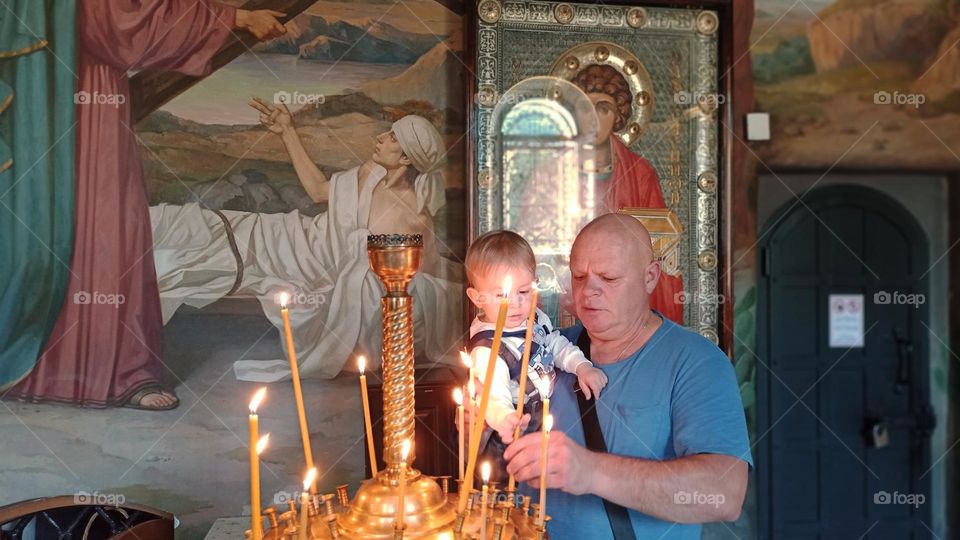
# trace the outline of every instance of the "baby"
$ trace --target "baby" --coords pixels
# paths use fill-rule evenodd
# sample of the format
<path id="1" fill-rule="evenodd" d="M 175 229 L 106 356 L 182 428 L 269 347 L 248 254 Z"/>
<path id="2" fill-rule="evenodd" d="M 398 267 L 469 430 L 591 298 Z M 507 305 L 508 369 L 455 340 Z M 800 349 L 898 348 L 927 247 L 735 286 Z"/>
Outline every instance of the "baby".
<path id="1" fill-rule="evenodd" d="M 540 429 L 541 393 L 553 388 L 554 368 L 575 374 L 587 398 L 596 397 L 607 382 L 606 375 L 592 364 L 576 346 L 554 329 L 547 315 L 538 309 L 534 322 L 525 389 L 518 388 L 526 329 L 535 279 L 536 261 L 531 246 L 518 234 L 505 230 L 487 232 L 472 243 L 467 252 L 465 264 L 470 286 L 467 290 L 468 297 L 480 311 L 470 328 L 470 347 L 477 382 L 482 383 L 485 375 L 502 295 L 503 280 L 509 275 L 513 284 L 501 345 L 496 363 L 485 420 L 495 433 L 485 432 L 481 445 L 481 453 L 499 462 L 506 444 L 512 442 L 515 429 L 519 423 L 522 431 Z M 516 417 L 517 404 L 522 397 L 525 403 L 523 418 Z M 491 480 L 500 481 L 505 475 L 501 467 Z"/>

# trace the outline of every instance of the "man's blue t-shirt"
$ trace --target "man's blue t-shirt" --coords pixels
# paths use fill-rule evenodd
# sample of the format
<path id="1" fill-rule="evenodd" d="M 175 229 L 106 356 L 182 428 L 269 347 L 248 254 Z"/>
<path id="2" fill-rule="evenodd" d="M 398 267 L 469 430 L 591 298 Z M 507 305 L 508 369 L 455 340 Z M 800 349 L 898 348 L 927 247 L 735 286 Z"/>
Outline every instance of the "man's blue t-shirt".
<path id="1" fill-rule="evenodd" d="M 666 460 L 703 453 L 731 455 L 752 464 L 744 413 L 734 371 L 728 358 L 710 341 L 664 318 L 664 322 L 640 351 L 625 360 L 609 365 L 597 365 L 608 377 L 609 383 L 602 391 L 596 409 L 608 451 L 617 455 L 656 460 Z M 551 488 L 547 495 L 547 512 L 552 517 L 547 527 L 552 540 L 613 539 L 612 533 L 601 499 L 593 495 L 576 496 Z M 550 405 L 556 427 L 580 445 L 585 445 L 577 400 L 573 391 L 576 376 L 559 371 Z M 701 539 L 701 525 L 685 525 L 663 521 L 630 509 L 630 517 L 638 539 Z M 579 325 L 562 331 L 575 344 L 583 328 Z"/>

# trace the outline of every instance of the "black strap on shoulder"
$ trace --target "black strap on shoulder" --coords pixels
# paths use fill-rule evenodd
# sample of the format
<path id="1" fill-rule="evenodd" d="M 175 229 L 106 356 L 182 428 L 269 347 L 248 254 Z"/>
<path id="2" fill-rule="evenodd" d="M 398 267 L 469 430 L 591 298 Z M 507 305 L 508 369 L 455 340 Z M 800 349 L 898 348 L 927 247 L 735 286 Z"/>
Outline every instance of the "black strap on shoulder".
<path id="1" fill-rule="evenodd" d="M 581 416 L 581 422 L 584 432 L 586 447 L 593 451 L 607 453 L 607 448 L 597 415 L 595 403 L 589 403 L 578 384 L 575 389 Z M 637 540 L 627 508 L 610 501 L 603 499 L 603 503 L 615 540 Z M 590 341 L 587 331 L 583 328 L 577 341 L 577 345 L 588 359 L 590 358 Z"/>

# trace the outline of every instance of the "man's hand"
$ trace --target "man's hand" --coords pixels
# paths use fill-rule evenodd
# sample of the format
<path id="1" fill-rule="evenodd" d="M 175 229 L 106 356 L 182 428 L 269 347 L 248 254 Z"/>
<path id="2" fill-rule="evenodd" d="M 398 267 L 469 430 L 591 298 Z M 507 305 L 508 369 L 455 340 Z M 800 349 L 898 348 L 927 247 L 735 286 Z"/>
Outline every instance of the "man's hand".
<path id="1" fill-rule="evenodd" d="M 608 379 L 604 372 L 588 363 L 582 363 L 576 370 L 579 385 L 583 392 L 587 400 L 591 399 L 598 398 L 601 390 L 606 386 Z"/>
<path id="2" fill-rule="evenodd" d="M 260 112 L 260 122 L 272 132 L 281 135 L 288 131 L 294 130 L 292 115 L 284 103 L 279 103 L 275 106 L 271 105 L 260 98 L 254 97 L 248 104 Z"/>
<path id="3" fill-rule="evenodd" d="M 504 425 L 501 430 L 497 431 L 503 443 L 508 444 L 513 443 L 513 434 L 519 422 L 521 434 L 526 429 L 531 419 L 531 414 L 524 414 L 519 421 L 515 413 L 507 416 L 504 421 Z"/>
<path id="4" fill-rule="evenodd" d="M 272 39 L 284 35 L 286 31 L 285 27 L 276 18 L 283 17 L 287 14 L 282 12 L 271 10 L 252 10 L 236 9 L 235 28 L 246 30 L 259 40 L 263 41 Z"/>
<path id="5" fill-rule="evenodd" d="M 549 435 L 547 466 L 547 487 L 560 489 L 571 494 L 578 495 L 590 492 L 592 452 L 572 441 L 561 431 L 553 431 Z M 528 483 L 535 488 L 540 487 L 540 477 L 542 433 L 538 432 L 525 435 L 508 446 L 503 456 L 508 462 L 507 470 L 519 481 Z"/>

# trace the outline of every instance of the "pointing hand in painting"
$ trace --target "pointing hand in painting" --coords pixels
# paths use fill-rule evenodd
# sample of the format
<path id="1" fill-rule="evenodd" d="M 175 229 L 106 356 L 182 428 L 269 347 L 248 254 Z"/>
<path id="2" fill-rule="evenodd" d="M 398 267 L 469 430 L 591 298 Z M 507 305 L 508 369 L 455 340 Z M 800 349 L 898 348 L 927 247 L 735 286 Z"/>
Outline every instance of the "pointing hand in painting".
<path id="1" fill-rule="evenodd" d="M 258 97 L 254 97 L 248 104 L 260 112 L 260 122 L 272 132 L 276 134 L 282 134 L 287 131 L 294 129 L 292 115 L 286 105 L 281 101 L 272 105 Z"/>

